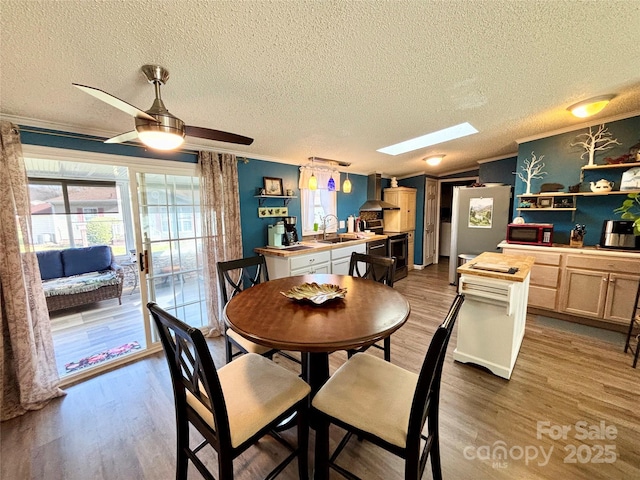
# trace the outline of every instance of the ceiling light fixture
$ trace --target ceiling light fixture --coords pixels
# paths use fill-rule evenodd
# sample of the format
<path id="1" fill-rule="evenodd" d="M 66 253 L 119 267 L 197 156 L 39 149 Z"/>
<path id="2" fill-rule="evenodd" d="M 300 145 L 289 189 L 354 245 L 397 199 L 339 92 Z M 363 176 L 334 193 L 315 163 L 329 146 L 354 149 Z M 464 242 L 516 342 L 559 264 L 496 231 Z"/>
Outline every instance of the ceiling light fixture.
<path id="1" fill-rule="evenodd" d="M 349 181 L 348 172 L 346 172 L 346 178 L 344 182 L 343 183 L 342 189 L 343 193 L 347 194 L 351 193 L 352 189 L 352 185 L 350 179 Z"/>
<path id="2" fill-rule="evenodd" d="M 434 155 L 424 158 L 425 162 L 429 165 L 434 166 L 440 164 L 440 163 L 445 156 L 444 154 L 436 154 L 438 155 Z"/>
<path id="3" fill-rule="evenodd" d="M 336 191 L 336 183 L 332 176 L 333 172 L 337 169 L 334 167 L 340 166 L 347 167 L 351 164 L 347 162 L 317 157 L 308 157 L 308 159 L 311 163 L 311 175 L 308 180 L 308 186 L 309 190 L 316 190 L 318 187 L 318 180 L 314 172 L 314 163 L 317 162 L 324 166 L 317 169 L 318 171 L 331 172 L 330 177 L 327 183 L 327 189 L 330 191 Z M 351 183 L 349 180 L 348 185 L 350 191 L 345 193 L 350 193 L 351 189 Z M 345 183 L 348 181 L 348 178 Z"/>
<path id="4" fill-rule="evenodd" d="M 596 114 L 603 110 L 607 105 L 616 95 L 612 94 L 608 94 L 591 98 L 575 104 L 567 108 L 574 116 L 581 118 L 585 118 Z"/>
<path id="5" fill-rule="evenodd" d="M 332 173 L 331 175 L 327 185 L 327 189 L 330 191 L 335 191 L 336 189 L 335 181 L 332 176 Z"/>
<path id="6" fill-rule="evenodd" d="M 376 151 L 391 155 L 396 155 L 416 150 L 422 148 L 452 140 L 473 134 L 478 133 L 477 129 L 467 122 L 454 126 L 401 142 L 397 144 L 382 148 Z"/>
<path id="7" fill-rule="evenodd" d="M 184 143 L 184 135 L 180 135 L 172 132 L 160 131 L 154 129 L 148 130 L 144 130 L 138 129 L 138 137 L 141 142 L 151 148 L 161 150 L 172 150 L 178 147 Z M 148 125 L 152 127 L 156 125 Z"/>

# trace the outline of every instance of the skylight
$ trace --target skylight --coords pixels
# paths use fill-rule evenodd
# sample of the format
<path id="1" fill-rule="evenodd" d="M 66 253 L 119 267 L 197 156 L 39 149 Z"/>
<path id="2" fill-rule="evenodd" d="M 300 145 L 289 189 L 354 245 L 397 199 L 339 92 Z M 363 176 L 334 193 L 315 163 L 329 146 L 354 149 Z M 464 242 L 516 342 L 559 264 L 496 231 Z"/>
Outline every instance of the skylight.
<path id="1" fill-rule="evenodd" d="M 473 134 L 478 133 L 477 129 L 467 122 L 463 123 L 408 140 L 386 147 L 376 150 L 379 152 L 391 155 L 397 155 L 419 149 L 425 147 L 445 142 Z"/>

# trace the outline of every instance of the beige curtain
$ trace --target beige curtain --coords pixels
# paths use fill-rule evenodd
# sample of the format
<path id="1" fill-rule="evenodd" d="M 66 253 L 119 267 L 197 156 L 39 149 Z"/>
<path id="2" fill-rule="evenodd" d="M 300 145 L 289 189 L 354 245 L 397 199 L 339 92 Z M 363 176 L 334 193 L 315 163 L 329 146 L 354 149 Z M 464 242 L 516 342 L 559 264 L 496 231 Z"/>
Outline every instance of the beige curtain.
<path id="1" fill-rule="evenodd" d="M 209 318 L 209 336 L 216 336 L 222 334 L 224 330 L 224 321 L 222 317 L 222 306 L 219 297 L 216 267 L 217 262 L 234 259 L 242 257 L 242 241 L 240 217 L 239 190 L 237 164 L 236 155 L 202 151 L 199 156 L 200 195 L 204 258 L 204 270 L 205 286 L 207 293 L 207 306 Z"/>
<path id="2" fill-rule="evenodd" d="M 42 408 L 53 398 L 65 394 L 58 388 L 59 380 L 55 361 L 49 316 L 41 283 L 38 263 L 31 241 L 30 208 L 26 172 L 22 155 L 18 128 L 4 120 L 1 124 L 1 142 L 0 211 L 0 318 L 2 325 L 2 352 L 0 356 L 0 371 L 2 375 L 2 389 L 0 394 L 1 416 L 2 421 Z"/>

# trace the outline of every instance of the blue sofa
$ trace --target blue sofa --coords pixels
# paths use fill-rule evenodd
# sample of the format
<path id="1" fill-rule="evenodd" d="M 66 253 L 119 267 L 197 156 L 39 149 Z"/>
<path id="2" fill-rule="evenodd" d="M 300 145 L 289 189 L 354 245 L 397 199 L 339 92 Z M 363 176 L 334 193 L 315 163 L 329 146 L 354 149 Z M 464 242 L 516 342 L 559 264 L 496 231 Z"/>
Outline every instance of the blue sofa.
<path id="1" fill-rule="evenodd" d="M 37 253 L 40 272 L 49 312 L 110 299 L 117 298 L 120 305 L 124 278 L 124 270 L 115 261 L 111 248 L 103 245 L 99 246 L 42 251 Z"/>

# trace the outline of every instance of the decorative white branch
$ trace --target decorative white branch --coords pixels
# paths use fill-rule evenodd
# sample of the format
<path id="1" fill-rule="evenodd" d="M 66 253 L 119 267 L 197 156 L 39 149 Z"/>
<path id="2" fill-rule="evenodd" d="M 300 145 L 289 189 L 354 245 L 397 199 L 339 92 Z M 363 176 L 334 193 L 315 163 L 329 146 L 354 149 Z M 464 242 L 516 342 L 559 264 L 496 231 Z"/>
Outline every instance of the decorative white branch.
<path id="1" fill-rule="evenodd" d="M 524 165 L 520 168 L 526 173 L 526 177 L 522 172 L 518 172 L 518 176 L 527 186 L 525 194 L 527 195 L 531 194 L 531 180 L 543 178 L 548 173 L 542 171 L 545 165 L 544 163 L 541 163 L 544 156 L 543 154 L 538 158 L 536 158 L 535 154 L 532 150 L 532 158 L 524 160 Z"/>
<path id="2" fill-rule="evenodd" d="M 585 155 L 588 155 L 588 165 L 594 165 L 594 156 L 596 151 L 604 151 L 614 147 L 614 145 L 621 145 L 617 140 L 612 138 L 612 134 L 606 129 L 604 124 L 600 124 L 595 132 L 592 131 L 592 127 L 589 127 L 589 132 L 576 136 L 576 141 L 584 136 L 584 139 L 571 144 L 569 146 L 580 146 L 585 150 L 579 158 L 584 159 Z"/>

